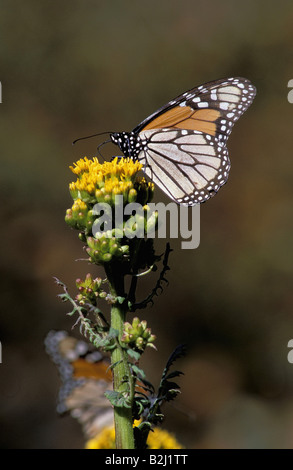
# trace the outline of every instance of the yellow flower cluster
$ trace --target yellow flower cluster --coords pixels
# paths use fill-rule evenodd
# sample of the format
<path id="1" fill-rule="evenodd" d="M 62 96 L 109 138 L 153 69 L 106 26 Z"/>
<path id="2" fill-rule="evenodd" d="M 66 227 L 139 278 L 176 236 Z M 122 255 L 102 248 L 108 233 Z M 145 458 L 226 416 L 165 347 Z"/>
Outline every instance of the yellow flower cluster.
<path id="1" fill-rule="evenodd" d="M 154 186 L 152 182 L 147 183 L 145 179 L 137 175 L 142 168 L 142 164 L 130 158 L 115 158 L 110 162 L 99 163 L 98 159 L 95 157 L 91 160 L 85 157 L 75 162 L 74 166 L 70 166 L 71 171 L 78 176 L 77 180 L 69 185 L 70 192 L 74 200 L 80 199 L 87 203 L 94 204 L 98 202 L 105 202 L 113 205 L 116 195 L 123 195 L 123 202 L 139 202 L 143 205 L 151 199 L 154 190 Z"/>
<path id="2" fill-rule="evenodd" d="M 121 158 L 115 157 L 112 161 L 101 164 L 95 156 L 91 161 L 86 157 L 82 158 L 76 163 L 74 163 L 74 167 L 69 167 L 77 176 L 85 172 L 92 173 L 100 174 L 101 178 L 106 177 L 113 177 L 118 176 L 127 179 L 131 179 L 133 175 L 139 171 L 142 167 L 142 164 L 130 158 Z"/>
<path id="3" fill-rule="evenodd" d="M 70 168 L 78 177 L 77 181 L 70 184 L 70 192 L 78 197 L 84 192 L 98 197 L 106 193 L 124 194 L 132 188 L 136 174 L 142 169 L 142 164 L 130 158 L 115 158 L 110 162 L 99 163 L 98 159 L 95 156 L 91 161 L 86 157 L 78 161 L 72 166 Z"/>
<path id="4" fill-rule="evenodd" d="M 155 427 L 153 432 L 150 432 L 147 440 L 147 444 L 149 449 L 182 449 L 183 447 L 179 444 L 174 435 L 165 430 Z M 85 448 L 88 449 L 115 449 L 115 431 L 114 427 L 108 427 L 104 428 L 97 436 L 87 442 Z"/>

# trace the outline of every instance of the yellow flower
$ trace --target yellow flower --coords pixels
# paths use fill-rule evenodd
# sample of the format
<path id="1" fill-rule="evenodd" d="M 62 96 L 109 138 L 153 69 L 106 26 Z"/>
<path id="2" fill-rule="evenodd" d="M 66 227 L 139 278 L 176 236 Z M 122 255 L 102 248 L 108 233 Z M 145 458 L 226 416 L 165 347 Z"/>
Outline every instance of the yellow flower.
<path id="1" fill-rule="evenodd" d="M 147 443 L 149 449 L 182 449 L 183 447 L 179 444 L 174 435 L 165 430 L 155 427 L 153 432 L 151 431 L 148 436 Z M 115 431 L 114 427 L 109 426 L 104 428 L 97 436 L 87 441 L 85 448 L 88 449 L 115 449 Z"/>
<path id="2" fill-rule="evenodd" d="M 72 211 L 75 212 L 79 213 L 86 210 L 87 208 L 87 204 L 86 206 L 85 202 L 78 198 L 78 199 L 75 200 L 74 203 L 72 207 Z"/>
<path id="3" fill-rule="evenodd" d="M 142 168 L 142 164 L 130 158 L 115 158 L 110 162 L 99 163 L 98 159 L 95 157 L 91 160 L 85 157 L 75 162 L 74 166 L 70 166 L 71 171 L 78 176 L 77 180 L 69 185 L 70 192 L 74 200 L 80 199 L 88 203 L 94 204 L 100 202 L 114 203 L 116 195 L 123 195 L 123 202 L 135 202 L 138 197 L 138 202 L 142 202 L 143 205 L 151 199 L 154 189 L 153 183 L 148 183 L 144 178 L 137 175 Z"/>

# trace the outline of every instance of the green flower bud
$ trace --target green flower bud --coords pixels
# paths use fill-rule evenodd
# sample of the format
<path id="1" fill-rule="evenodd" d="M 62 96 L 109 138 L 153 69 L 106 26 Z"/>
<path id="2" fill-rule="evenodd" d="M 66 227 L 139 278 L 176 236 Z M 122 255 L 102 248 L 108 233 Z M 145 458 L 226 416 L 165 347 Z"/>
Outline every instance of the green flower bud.
<path id="1" fill-rule="evenodd" d="M 104 197 L 104 202 L 110 204 L 112 203 L 112 198 L 110 194 L 106 194 Z"/>
<path id="2" fill-rule="evenodd" d="M 130 190 L 128 194 L 128 201 L 129 203 L 136 202 L 137 198 L 137 190 L 133 188 L 131 189 Z"/>
<path id="3" fill-rule="evenodd" d="M 101 189 L 96 189 L 95 193 L 95 197 L 97 202 L 103 202 L 103 197 L 104 197 L 103 193 Z"/>
<path id="4" fill-rule="evenodd" d="M 140 350 L 144 350 L 144 341 L 142 337 L 138 337 L 135 342 L 136 347 Z"/>
<path id="5" fill-rule="evenodd" d="M 99 296 L 101 299 L 105 299 L 107 296 L 108 295 L 107 292 L 103 291 L 102 290 L 99 294 Z"/>
<path id="6" fill-rule="evenodd" d="M 134 317 L 132 323 L 132 328 L 136 329 L 140 323 L 140 321 L 138 317 Z"/>
<path id="7" fill-rule="evenodd" d="M 112 254 L 108 253 L 107 253 L 103 255 L 103 261 L 107 263 L 111 261 L 112 259 Z"/>
<path id="8" fill-rule="evenodd" d="M 129 254 L 129 245 L 125 245 L 121 246 L 122 255 L 123 254 Z"/>

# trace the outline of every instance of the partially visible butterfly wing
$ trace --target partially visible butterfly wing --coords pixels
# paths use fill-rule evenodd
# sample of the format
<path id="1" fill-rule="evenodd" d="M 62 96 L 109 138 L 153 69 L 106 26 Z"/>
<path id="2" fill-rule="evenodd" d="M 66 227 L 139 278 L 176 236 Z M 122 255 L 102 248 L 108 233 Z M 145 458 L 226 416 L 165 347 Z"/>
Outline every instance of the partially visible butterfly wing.
<path id="1" fill-rule="evenodd" d="M 104 426 L 113 425 L 113 411 L 108 400 L 104 395 L 105 391 L 112 389 L 112 374 L 108 369 L 110 361 L 97 350 L 91 351 L 91 346 L 84 341 L 80 341 L 70 336 L 65 331 L 50 331 L 45 340 L 46 350 L 57 367 L 61 378 L 62 384 L 59 393 L 57 411 L 62 414 L 68 412 L 81 423 L 85 435 L 89 438 L 95 436 Z"/>
<path id="2" fill-rule="evenodd" d="M 190 205 L 204 202 L 216 193 L 227 180 L 230 167 L 230 163 L 226 146 L 216 138 L 208 134 L 187 130 L 165 129 L 145 131 L 141 133 L 148 143 L 143 155 L 139 159 L 144 165 L 144 171 L 170 198 L 181 204 Z"/>
<path id="3" fill-rule="evenodd" d="M 178 203 L 189 205 L 206 201 L 210 197 L 214 195 L 223 184 L 227 181 L 230 165 L 226 143 L 234 124 L 252 103 L 256 93 L 255 87 L 245 78 L 229 78 L 208 83 L 183 93 L 141 123 L 133 132 L 138 132 L 143 144 L 143 149 L 137 158 L 145 164 L 145 171 L 162 190 Z"/>

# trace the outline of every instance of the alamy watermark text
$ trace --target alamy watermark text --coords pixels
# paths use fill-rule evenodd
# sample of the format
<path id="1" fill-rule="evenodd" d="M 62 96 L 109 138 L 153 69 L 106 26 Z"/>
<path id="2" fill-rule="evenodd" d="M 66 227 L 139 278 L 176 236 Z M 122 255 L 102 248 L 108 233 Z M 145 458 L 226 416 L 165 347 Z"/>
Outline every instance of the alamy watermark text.
<path id="1" fill-rule="evenodd" d="M 102 236 L 111 237 L 113 228 L 115 228 L 115 236 L 119 237 L 138 238 L 167 238 L 167 225 L 169 225 L 169 234 L 170 238 L 182 238 L 181 247 L 184 249 L 194 249 L 198 247 L 200 242 L 200 205 L 195 205 L 189 208 L 172 202 L 166 205 L 162 202 L 156 203 L 148 203 L 148 208 L 147 217 L 145 223 L 145 207 L 138 203 L 130 203 L 123 207 L 123 195 L 115 195 L 115 206 L 114 218 L 112 213 L 113 207 L 106 203 L 97 203 L 93 208 L 93 212 L 97 217 L 92 228 L 93 236 L 97 238 Z M 126 223 L 122 224 L 126 216 L 129 216 Z M 123 226 L 125 230 L 116 230 Z M 166 223 L 169 218 L 169 224 Z"/>

